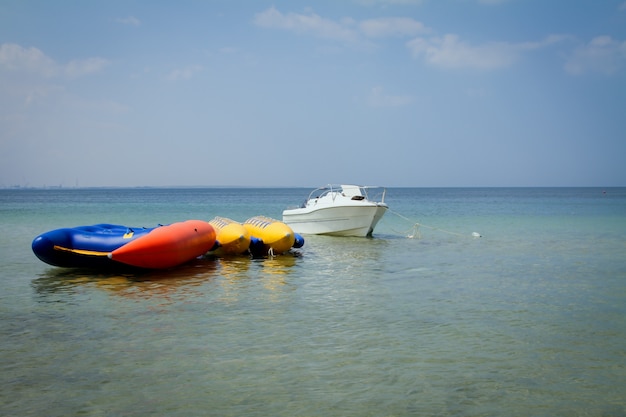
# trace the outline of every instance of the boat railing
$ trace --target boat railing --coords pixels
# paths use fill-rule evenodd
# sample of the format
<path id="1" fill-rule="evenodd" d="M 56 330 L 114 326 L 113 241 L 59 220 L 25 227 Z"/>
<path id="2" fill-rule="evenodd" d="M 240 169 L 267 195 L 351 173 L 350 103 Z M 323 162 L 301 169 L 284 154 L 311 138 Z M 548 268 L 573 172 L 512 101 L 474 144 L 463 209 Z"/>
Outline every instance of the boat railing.
<path id="1" fill-rule="evenodd" d="M 365 199 L 374 202 L 384 203 L 386 192 L 386 188 L 378 186 L 357 186 L 361 194 Z M 309 201 L 314 199 L 323 197 L 330 194 L 334 201 L 335 196 L 342 194 L 343 190 L 342 186 L 329 184 L 329 185 L 315 189 L 309 195 L 306 201 Z"/>
<path id="2" fill-rule="evenodd" d="M 363 195 L 365 196 L 367 200 L 374 202 L 380 203 L 384 203 L 385 198 L 386 194 L 386 188 L 378 186 L 364 186 L 361 187 Z"/>
<path id="3" fill-rule="evenodd" d="M 321 187 L 314 190 L 310 193 L 306 201 L 322 197 L 328 194 L 333 191 L 333 187 L 331 186 L 327 186 L 325 187 Z"/>

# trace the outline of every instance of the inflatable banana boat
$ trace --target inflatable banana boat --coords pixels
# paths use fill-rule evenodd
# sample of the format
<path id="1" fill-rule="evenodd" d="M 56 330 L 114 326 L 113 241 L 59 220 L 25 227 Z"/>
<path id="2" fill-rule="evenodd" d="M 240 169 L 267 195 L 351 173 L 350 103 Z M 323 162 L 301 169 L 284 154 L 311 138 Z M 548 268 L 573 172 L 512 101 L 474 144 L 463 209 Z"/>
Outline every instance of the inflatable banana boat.
<path id="1" fill-rule="evenodd" d="M 304 244 L 304 239 L 299 235 L 295 234 L 291 228 L 283 222 L 264 216 L 255 216 L 245 221 L 243 225 L 249 232 L 252 237 L 250 248 L 253 255 L 280 254 L 286 252 L 292 248 L 301 248 Z"/>
<path id="2" fill-rule="evenodd" d="M 99 268 L 126 266 L 150 269 L 160 269 L 173 267 L 182 264 L 205 254 L 214 246 L 216 239 L 215 229 L 207 222 L 199 220 L 190 220 L 163 226 L 148 228 L 139 228 L 108 224 L 101 224 L 58 229 L 47 232 L 35 238 L 32 243 L 32 250 L 39 259 L 53 266 Z"/>
<path id="3" fill-rule="evenodd" d="M 208 222 L 216 229 L 216 243 L 209 253 L 217 256 L 246 254 L 250 254 L 256 257 L 283 253 L 292 248 L 301 248 L 304 244 L 304 240 L 301 235 L 293 232 L 289 226 L 281 222 L 268 217 L 258 216 L 249 219 L 243 224 L 228 218 L 218 216 Z"/>
<path id="4" fill-rule="evenodd" d="M 248 252 L 251 241 L 251 236 L 249 231 L 240 223 L 228 218 L 217 216 L 208 222 L 216 230 L 216 242 L 210 253 L 218 256 L 231 255 L 239 255 Z"/>

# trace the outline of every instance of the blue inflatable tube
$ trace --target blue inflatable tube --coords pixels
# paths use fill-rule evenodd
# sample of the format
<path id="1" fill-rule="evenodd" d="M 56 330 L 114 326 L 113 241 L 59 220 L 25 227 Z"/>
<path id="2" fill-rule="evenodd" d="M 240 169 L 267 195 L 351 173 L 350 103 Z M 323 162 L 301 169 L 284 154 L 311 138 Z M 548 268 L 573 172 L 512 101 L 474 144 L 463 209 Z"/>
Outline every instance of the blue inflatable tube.
<path id="1" fill-rule="evenodd" d="M 48 264 L 60 267 L 73 267 L 100 268 L 114 266 L 118 263 L 109 259 L 108 254 L 127 243 L 147 234 L 155 228 L 131 227 L 109 224 L 99 224 L 91 226 L 81 226 L 70 228 L 63 228 L 50 231 L 36 237 L 32 243 L 32 250 L 39 259 Z"/>
<path id="2" fill-rule="evenodd" d="M 295 248 L 302 248 L 305 242 L 304 238 L 299 234 L 297 233 L 295 233 L 295 239 L 294 243 L 292 247 Z"/>

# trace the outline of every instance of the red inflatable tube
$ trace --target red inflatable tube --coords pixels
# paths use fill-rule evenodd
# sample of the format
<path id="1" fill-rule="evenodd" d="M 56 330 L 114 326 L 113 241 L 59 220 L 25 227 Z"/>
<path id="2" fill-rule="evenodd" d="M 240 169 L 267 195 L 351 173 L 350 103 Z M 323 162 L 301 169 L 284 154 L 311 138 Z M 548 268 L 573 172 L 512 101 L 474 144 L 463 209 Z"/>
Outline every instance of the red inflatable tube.
<path id="1" fill-rule="evenodd" d="M 109 257 L 114 260 L 129 265 L 142 268 L 155 269 L 170 268 L 187 262 L 205 254 L 215 245 L 216 233 L 214 229 L 208 222 L 199 220 L 188 220 L 156 228 L 146 235 L 140 237 L 111 252 Z"/>

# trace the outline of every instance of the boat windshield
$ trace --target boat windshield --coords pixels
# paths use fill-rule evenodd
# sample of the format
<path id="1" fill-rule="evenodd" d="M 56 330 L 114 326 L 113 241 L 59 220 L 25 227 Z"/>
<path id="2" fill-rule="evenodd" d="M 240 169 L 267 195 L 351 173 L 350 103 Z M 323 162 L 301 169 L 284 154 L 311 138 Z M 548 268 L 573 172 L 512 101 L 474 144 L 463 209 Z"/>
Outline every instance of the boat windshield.
<path id="1" fill-rule="evenodd" d="M 363 199 L 371 201 L 378 201 L 384 204 L 384 198 L 386 193 L 386 189 L 382 187 L 374 186 L 341 185 L 340 185 L 326 185 L 328 186 L 318 188 L 312 191 L 306 200 L 310 200 L 320 198 L 329 195 L 333 196 L 339 194 L 356 199 Z M 378 193 L 369 193 L 372 194 L 372 199 L 367 193 L 371 190 L 378 190 Z"/>

